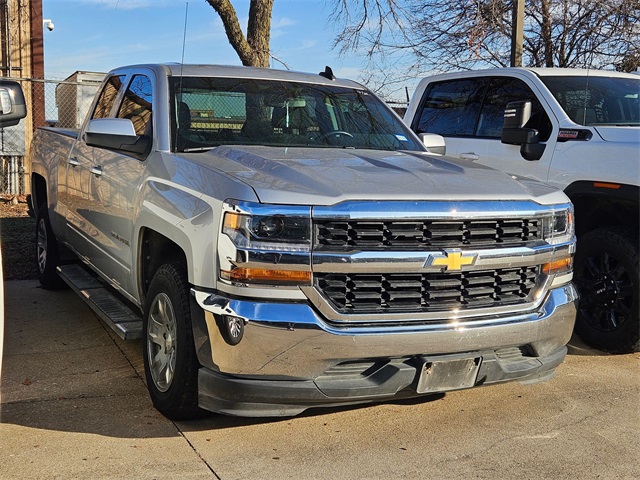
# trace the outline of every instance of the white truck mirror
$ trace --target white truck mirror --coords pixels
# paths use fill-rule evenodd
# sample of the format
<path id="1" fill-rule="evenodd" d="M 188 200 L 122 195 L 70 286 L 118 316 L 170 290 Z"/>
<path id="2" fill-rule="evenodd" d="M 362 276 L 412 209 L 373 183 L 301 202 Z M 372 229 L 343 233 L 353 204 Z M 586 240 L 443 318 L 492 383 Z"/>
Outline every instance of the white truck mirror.
<path id="1" fill-rule="evenodd" d="M 120 118 L 100 118 L 90 120 L 88 123 L 84 133 L 84 139 L 87 145 L 102 148 L 122 151 L 140 155 L 144 155 L 150 145 L 151 141 L 149 137 L 143 135 L 137 136 L 133 123 L 130 119 Z"/>
<path id="2" fill-rule="evenodd" d="M 0 80 L 0 127 L 5 127 L 17 125 L 21 119 L 26 116 L 26 106 L 22 89 L 19 83 L 11 80 Z"/>
<path id="3" fill-rule="evenodd" d="M 99 135 L 111 135 L 136 138 L 135 129 L 131 120 L 122 118 L 100 118 L 90 120 L 85 131 L 86 134 Z"/>
<path id="4" fill-rule="evenodd" d="M 437 134 L 427 133 L 419 133 L 419 137 L 427 148 L 427 150 L 431 153 L 442 155 L 445 155 L 446 151 L 446 145 L 445 140 L 443 136 Z"/>

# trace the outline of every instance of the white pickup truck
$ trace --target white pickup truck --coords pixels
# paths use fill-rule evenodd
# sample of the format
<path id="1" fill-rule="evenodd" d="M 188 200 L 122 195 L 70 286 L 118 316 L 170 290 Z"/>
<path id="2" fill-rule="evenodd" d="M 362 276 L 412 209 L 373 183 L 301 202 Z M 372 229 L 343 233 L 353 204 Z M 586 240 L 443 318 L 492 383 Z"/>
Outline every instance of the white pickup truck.
<path id="1" fill-rule="evenodd" d="M 575 281 L 581 295 L 575 330 L 587 344 L 604 350 L 621 353 L 640 350 L 639 204 L 640 200 L 640 77 L 634 74 L 576 69 L 550 69 L 507 68 L 453 73 L 427 77 L 420 82 L 404 117 L 405 122 L 414 132 L 440 134 L 446 138 L 446 155 L 471 163 L 480 163 L 515 175 L 539 180 L 564 190 L 575 206 L 578 246 L 576 256 Z"/>
<path id="2" fill-rule="evenodd" d="M 376 401 L 422 395 L 513 380 L 532 382 L 548 379 L 565 357 L 575 318 L 577 294 L 571 282 L 575 241 L 572 206 L 565 194 L 540 182 L 515 180 L 505 173 L 429 153 L 421 140 L 377 97 L 356 82 L 335 79 L 329 69 L 319 75 L 237 67 L 176 65 L 142 65 L 115 69 L 107 76 L 80 131 L 40 128 L 32 149 L 32 200 L 37 212 L 37 249 L 40 280 L 45 288 L 58 288 L 64 279 L 123 338 L 142 338 L 147 385 L 155 406 L 168 417 L 183 418 L 208 410 L 235 415 L 295 415 L 310 407 Z"/>

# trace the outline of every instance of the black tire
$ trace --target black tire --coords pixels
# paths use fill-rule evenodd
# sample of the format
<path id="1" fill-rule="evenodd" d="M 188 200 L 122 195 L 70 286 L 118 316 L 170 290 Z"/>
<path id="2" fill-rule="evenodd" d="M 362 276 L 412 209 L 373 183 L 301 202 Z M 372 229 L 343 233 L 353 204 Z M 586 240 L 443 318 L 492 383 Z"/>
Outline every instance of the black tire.
<path id="1" fill-rule="evenodd" d="M 639 276 L 640 266 L 637 236 L 622 228 L 599 228 L 585 234 L 578 239 L 575 261 L 575 282 L 580 292 L 580 298 L 576 323 L 576 331 L 583 341 L 593 347 L 613 353 L 626 353 L 640 351 L 640 331 L 639 308 L 640 284 Z"/>
<path id="2" fill-rule="evenodd" d="M 143 354 L 147 386 L 154 406 L 167 417 L 174 420 L 183 420 L 201 416 L 204 412 L 197 407 L 197 381 L 199 364 L 196 355 L 191 323 L 189 296 L 189 286 L 187 280 L 186 268 L 180 263 L 162 265 L 155 274 L 151 282 L 147 293 L 143 324 L 144 340 Z"/>
<path id="3" fill-rule="evenodd" d="M 51 227 L 48 215 L 48 211 L 46 205 L 41 205 L 38 210 L 36 229 L 36 260 L 37 264 L 39 281 L 43 288 L 50 290 L 56 290 L 66 288 L 67 284 L 60 278 L 57 272 L 57 268 L 60 264 L 59 251 L 57 241 Z"/>

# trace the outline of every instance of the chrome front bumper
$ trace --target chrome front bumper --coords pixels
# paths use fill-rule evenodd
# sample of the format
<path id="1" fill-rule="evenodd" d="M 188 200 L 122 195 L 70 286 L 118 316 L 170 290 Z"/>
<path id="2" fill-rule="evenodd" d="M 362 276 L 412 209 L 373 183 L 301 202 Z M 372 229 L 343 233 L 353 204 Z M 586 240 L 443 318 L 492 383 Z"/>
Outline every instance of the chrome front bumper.
<path id="1" fill-rule="evenodd" d="M 311 406 L 365 402 L 395 396 L 417 396 L 416 386 L 421 366 L 433 359 L 455 359 L 461 356 L 479 358 L 481 365 L 476 384 L 488 384 L 511 380 L 534 381 L 548 377 L 564 358 L 575 320 L 577 292 L 571 283 L 551 290 L 537 309 L 522 313 L 481 318 L 460 322 L 409 324 L 353 326 L 328 323 L 307 303 L 274 303 L 236 299 L 192 289 L 193 333 L 199 360 L 201 364 L 199 390 L 201 406 L 210 410 L 237 415 L 294 415 Z M 333 374 L 345 365 L 363 365 L 363 372 L 337 377 Z M 229 335 L 227 318 L 244 319 L 241 325 L 234 324 L 240 335 L 232 339 Z M 511 360 L 508 350 L 514 348 L 527 353 Z M 371 376 L 365 372 L 376 370 Z"/>

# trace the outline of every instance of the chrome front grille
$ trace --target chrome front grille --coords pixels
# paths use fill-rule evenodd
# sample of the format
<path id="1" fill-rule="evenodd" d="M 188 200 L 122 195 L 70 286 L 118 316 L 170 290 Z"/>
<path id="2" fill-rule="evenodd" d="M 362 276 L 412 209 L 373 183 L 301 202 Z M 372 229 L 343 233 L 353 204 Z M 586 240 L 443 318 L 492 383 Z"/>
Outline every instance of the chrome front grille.
<path id="1" fill-rule="evenodd" d="M 315 222 L 315 250 L 342 250 L 356 248 L 381 249 L 408 249 L 478 247 L 493 247 L 516 246 L 542 239 L 542 221 L 538 218 L 519 218 L 515 219 L 451 220 L 395 220 L 387 221 L 365 220 L 319 220 Z"/>
<path id="2" fill-rule="evenodd" d="M 531 296 L 540 274 L 540 268 L 536 266 L 522 267 L 451 273 L 379 274 L 360 273 L 356 274 L 315 274 L 315 286 L 338 312 L 342 314 L 424 312 L 451 311 L 455 309 L 488 308 L 532 302 Z"/>

